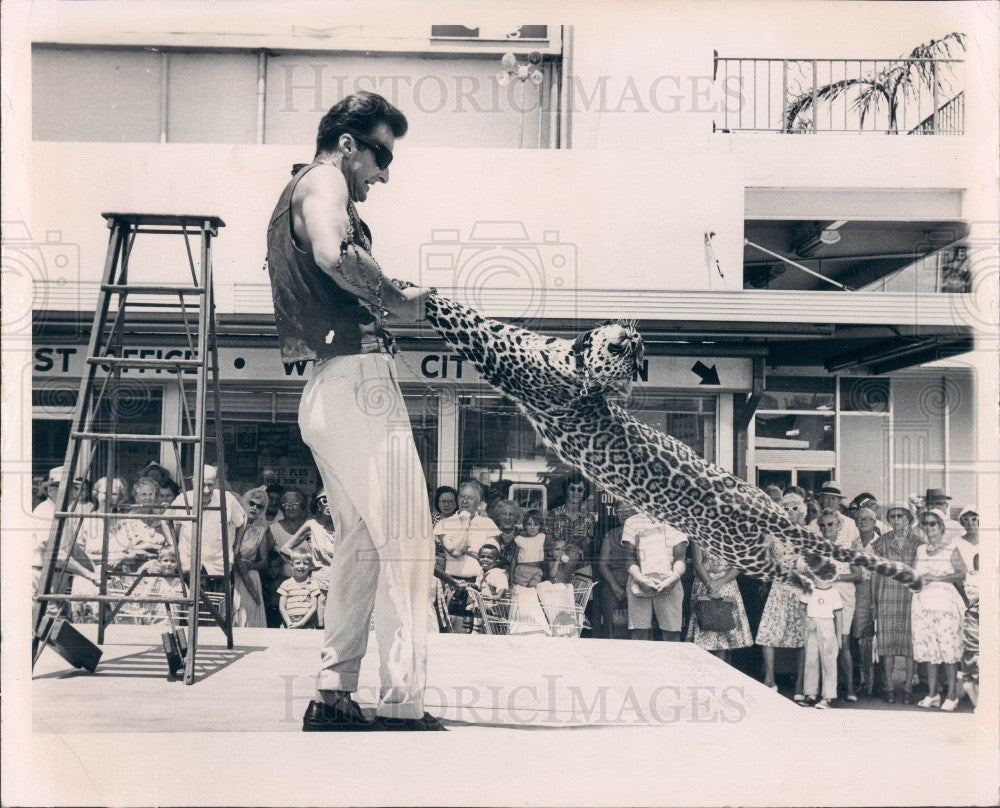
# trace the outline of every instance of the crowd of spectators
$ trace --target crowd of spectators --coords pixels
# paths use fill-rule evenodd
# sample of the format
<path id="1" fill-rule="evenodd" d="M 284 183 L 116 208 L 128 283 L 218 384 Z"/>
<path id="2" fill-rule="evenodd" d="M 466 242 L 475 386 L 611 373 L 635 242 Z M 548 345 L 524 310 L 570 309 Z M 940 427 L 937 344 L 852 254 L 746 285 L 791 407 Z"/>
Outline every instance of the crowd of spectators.
<path id="1" fill-rule="evenodd" d="M 683 637 L 729 662 L 734 651 L 757 650 L 766 686 L 776 690 L 776 652 L 793 653 L 795 673 L 787 688 L 797 704 L 827 708 L 838 697 L 855 704 L 861 698 L 953 711 L 966 691 L 974 701 L 978 691 L 974 646 L 978 635 L 978 514 L 973 507 L 962 508 L 953 520 L 950 499 L 942 489 L 929 489 L 924 496 L 885 506 L 869 493 L 858 494 L 848 505 L 838 483 L 830 481 L 813 493 L 796 486 L 766 490 L 792 520 L 841 547 L 866 550 L 913 567 L 925 582 L 919 595 L 891 579 L 842 562 L 830 562 L 813 571 L 791 545 L 776 541 L 773 550 L 786 566 L 812 578 L 814 592 L 808 596 L 792 584 L 756 582 L 667 524 L 658 524 L 623 501 L 613 506 L 614 523 L 602 529 L 587 481 L 572 475 L 562 485 L 563 502 L 546 513 L 524 512 L 507 498 L 488 502 L 483 486 L 474 480 L 436 490 L 433 500 L 438 569 L 460 585 L 447 604 L 451 631 L 473 631 L 474 623 L 461 588 L 481 586 L 486 575 L 492 595 L 501 587 L 532 587 L 551 580 L 555 558 L 575 576 L 597 581 L 584 636 L 618 639 L 678 641 Z M 724 601 L 726 614 L 719 624 L 718 611 L 705 601 Z"/>
<path id="2" fill-rule="evenodd" d="M 879 697 L 889 702 L 953 711 L 966 691 L 974 701 L 978 690 L 977 652 L 971 639 L 978 637 L 978 514 L 973 507 L 959 509 L 954 520 L 948 494 L 937 488 L 912 501 L 882 505 L 869 493 L 860 494 L 847 505 L 837 482 L 825 482 L 814 495 L 796 486 L 765 489 L 791 520 L 844 547 L 867 550 L 913 567 L 926 582 L 919 595 L 893 580 L 838 561 L 812 571 L 791 545 L 775 541 L 774 555 L 814 580 L 810 597 L 788 583 L 754 581 L 668 524 L 656 523 L 624 501 L 613 505 L 610 521 L 601 519 L 589 483 L 577 474 L 564 479 L 557 504 L 546 513 L 523 509 L 475 480 L 438 488 L 431 498 L 438 576 L 436 609 L 441 630 L 467 633 L 478 627 L 470 589 L 496 598 L 521 589 L 546 590 L 587 580 L 596 583 L 586 609 L 585 636 L 613 639 L 689 641 L 730 662 L 734 653 L 756 648 L 764 685 L 777 690 L 776 651 L 790 648 L 796 662 L 792 698 L 800 704 L 826 707 L 839 696 L 849 702 Z M 336 545 L 335 524 L 325 493 L 282 487 L 271 469 L 239 497 L 226 490 L 226 536 L 232 561 L 234 626 L 302 628 L 321 627 L 329 582 L 326 574 Z M 152 595 L 180 594 L 182 577 L 189 575 L 192 522 L 171 519 L 195 494 L 181 489 L 164 467 L 152 462 L 133 480 L 72 481 L 72 508 L 81 514 L 66 525 L 76 542 L 64 542 L 59 568 L 65 592 L 94 593 L 103 573 L 109 592 L 129 590 Z M 223 591 L 223 522 L 213 517 L 221 502 L 216 470 L 206 465 L 203 490 L 202 571 L 207 592 Z M 62 469 L 53 469 L 41 485 L 34 515 L 51 520 Z M 167 620 L 162 603 L 129 612 L 142 623 Z M 35 546 L 35 583 L 45 563 L 46 541 Z M 91 604 L 74 604 L 74 619 L 95 620 Z M 87 516 L 94 511 L 119 514 L 111 520 Z"/>

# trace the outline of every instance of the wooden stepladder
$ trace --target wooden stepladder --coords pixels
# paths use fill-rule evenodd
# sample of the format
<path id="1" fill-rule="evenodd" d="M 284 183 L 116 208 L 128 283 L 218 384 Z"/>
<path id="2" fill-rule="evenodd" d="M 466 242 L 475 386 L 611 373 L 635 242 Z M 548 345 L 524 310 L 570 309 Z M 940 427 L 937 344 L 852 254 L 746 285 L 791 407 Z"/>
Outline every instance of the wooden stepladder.
<path id="1" fill-rule="evenodd" d="M 164 635 L 172 675 L 183 661 L 185 684 L 194 683 L 200 605 L 225 633 L 228 648 L 233 648 L 233 594 L 229 540 L 222 539 L 222 597 L 208 598 L 202 562 L 202 540 L 204 519 L 221 519 L 221 536 L 227 537 L 225 460 L 220 412 L 219 369 L 211 253 L 211 242 L 225 222 L 215 216 L 104 212 L 110 233 L 106 262 L 66 454 L 44 566 L 35 595 L 33 665 L 48 644 L 78 667 L 95 668 L 101 652 L 67 624 L 66 603 L 90 601 L 98 603 L 98 646 L 104 643 L 106 628 L 123 606 L 131 603 L 162 604 L 171 617 L 172 631 Z M 108 591 L 109 542 L 113 525 L 128 515 L 108 506 L 83 514 L 70 499 L 73 479 L 89 477 L 92 470 L 105 476 L 109 491 L 118 471 L 118 449 L 127 442 L 156 443 L 171 447 L 180 476 L 190 461 L 192 490 L 167 510 L 142 511 L 148 520 L 158 513 L 175 550 L 179 551 L 177 532 L 186 522 L 191 530 L 190 575 L 179 577 L 180 594 L 143 595 L 137 578 L 127 590 Z M 110 404 L 122 384 L 122 373 L 130 370 L 155 372 L 179 391 L 183 420 L 178 434 L 137 434 L 119 431 L 118 407 Z M 129 262 L 138 235 L 183 236 L 191 282 L 170 285 L 129 282 Z M 188 344 L 182 358 L 143 358 L 147 352 L 128 350 L 142 334 L 142 325 L 128 318 L 161 310 L 180 320 Z M 75 548 L 85 522 L 102 532 L 100 588 L 97 594 L 68 595 L 66 561 Z M 206 408 L 211 394 L 218 475 L 218 505 L 206 504 L 202 496 L 206 453 Z M 173 626 L 174 606 L 189 614 L 186 629 Z M 194 407 L 190 407 L 187 387 L 194 386 Z M 197 239 L 200 260 L 196 261 L 191 242 Z"/>

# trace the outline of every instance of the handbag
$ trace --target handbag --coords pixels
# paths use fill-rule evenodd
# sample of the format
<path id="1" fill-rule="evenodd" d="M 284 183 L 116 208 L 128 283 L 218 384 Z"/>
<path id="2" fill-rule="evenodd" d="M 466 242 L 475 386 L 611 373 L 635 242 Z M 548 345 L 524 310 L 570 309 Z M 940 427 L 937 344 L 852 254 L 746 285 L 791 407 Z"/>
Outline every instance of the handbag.
<path id="1" fill-rule="evenodd" d="M 736 628 L 736 607 L 732 601 L 725 599 L 711 599 L 705 598 L 696 600 L 695 607 L 695 613 L 699 627 L 702 631 L 727 632 Z"/>

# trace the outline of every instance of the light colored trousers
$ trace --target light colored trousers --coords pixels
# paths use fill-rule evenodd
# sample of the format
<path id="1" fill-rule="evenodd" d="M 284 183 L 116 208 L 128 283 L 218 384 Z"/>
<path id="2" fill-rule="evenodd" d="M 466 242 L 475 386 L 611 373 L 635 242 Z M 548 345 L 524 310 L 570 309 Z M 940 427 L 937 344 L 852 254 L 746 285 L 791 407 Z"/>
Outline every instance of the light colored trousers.
<path id="1" fill-rule="evenodd" d="M 303 439 L 310 448 L 324 484 L 335 528 L 336 547 L 331 564 L 318 689 L 356 692 L 361 661 L 366 651 L 372 614 L 380 655 L 380 695 L 377 713 L 385 717 L 422 718 L 426 665 L 426 634 L 434 555 L 427 487 L 413 438 L 406 406 L 398 385 L 391 356 L 373 353 L 319 361 L 303 392 L 299 410 L 299 423 Z"/>
<path id="2" fill-rule="evenodd" d="M 820 677 L 822 674 L 822 696 L 826 699 L 837 699 L 837 663 L 839 648 L 835 620 L 831 618 L 819 619 L 806 616 L 804 620 L 805 636 L 804 694 L 815 698 L 820 692 Z"/>

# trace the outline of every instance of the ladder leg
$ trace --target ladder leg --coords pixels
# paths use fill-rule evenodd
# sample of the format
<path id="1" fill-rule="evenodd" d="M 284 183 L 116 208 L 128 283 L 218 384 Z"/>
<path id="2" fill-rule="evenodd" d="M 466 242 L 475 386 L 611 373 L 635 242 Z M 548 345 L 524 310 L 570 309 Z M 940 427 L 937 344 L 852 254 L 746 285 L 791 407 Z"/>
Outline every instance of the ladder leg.
<path id="1" fill-rule="evenodd" d="M 48 625 L 43 634 L 39 634 L 48 613 L 49 602 L 44 596 L 51 594 L 67 520 L 58 517 L 53 520 L 49 533 L 49 546 L 45 564 L 36 590 L 37 602 L 33 622 L 33 667 L 50 639 L 52 624 Z M 80 442 L 71 436 L 80 429 L 82 419 L 89 406 L 89 395 L 97 370 L 92 365 L 82 377 L 72 426 L 64 461 L 64 474 L 56 500 L 56 511 L 64 511 L 68 509 L 71 486 L 80 455 Z M 124 236 L 121 222 L 115 222 L 111 228 L 103 277 L 106 284 L 112 279 L 124 245 Z M 103 289 L 100 294 L 91 334 L 88 355 L 94 355 L 108 314 L 110 295 Z"/>
<path id="2" fill-rule="evenodd" d="M 213 396 L 214 414 L 213 421 L 217 463 L 219 468 L 220 512 L 223 536 L 227 536 L 228 518 L 225 499 L 228 489 L 227 468 L 225 462 L 223 433 L 221 422 L 221 402 L 218 360 L 216 322 L 214 307 L 214 289 L 210 279 L 207 294 L 209 302 L 209 352 L 207 358 L 211 363 L 211 384 Z M 232 570 L 234 559 L 230 557 L 228 541 L 224 539 L 222 546 L 225 584 L 225 609 L 223 630 L 226 636 L 228 649 L 233 649 L 233 620 L 234 616 L 233 581 Z M 206 251 L 206 260 L 210 261 L 210 251 Z M 206 233 L 206 239 L 211 237 Z"/>
<path id="3" fill-rule="evenodd" d="M 232 555 L 227 528 L 224 442 L 218 410 L 221 402 L 214 299 L 212 291 L 211 239 L 222 222 L 215 217 L 186 217 L 113 213 L 104 215 L 111 230 L 102 285 L 88 352 L 88 369 L 82 380 L 64 466 L 64 478 L 56 498 L 56 515 L 50 528 L 44 573 L 36 591 L 37 610 L 33 616 L 33 666 L 48 643 L 59 649 L 54 627 L 55 604 L 77 601 L 59 591 L 69 571 L 61 559 L 75 550 L 85 523 L 71 500 L 72 479 L 99 468 L 104 471 L 111 496 L 118 467 L 117 450 L 123 439 L 135 437 L 120 434 L 116 396 L 121 388 L 127 337 L 134 329 L 127 316 L 129 299 L 145 294 L 160 294 L 159 287 L 129 283 L 128 266 L 136 235 L 147 232 L 182 234 L 191 258 L 188 230 L 201 231 L 201 287 L 191 266 L 195 287 L 178 291 L 178 304 L 191 342 L 184 294 L 200 295 L 197 342 L 197 376 L 195 413 L 187 419 L 188 440 L 193 444 L 193 503 L 184 492 L 184 514 L 172 518 L 191 527 L 190 587 L 181 582 L 181 593 L 175 602 L 187 604 L 190 636 L 184 661 L 184 682 L 194 683 L 199 625 L 199 608 L 203 603 L 226 635 L 228 647 L 233 648 L 233 608 Z M 202 576 L 203 517 L 215 518 L 215 508 L 208 510 L 203 498 L 209 361 L 214 405 L 216 412 L 214 439 L 221 471 L 219 512 L 222 525 L 225 615 L 207 597 Z M 105 507 L 95 518 L 103 520 L 101 574 L 98 602 L 98 642 L 103 643 L 107 627 L 124 603 L 144 599 L 137 593 L 138 579 L 121 595 L 108 596 L 108 555 L 114 521 L 119 518 L 115 508 Z M 176 437 L 155 434 L 154 441 L 172 441 L 182 483 L 184 471 Z M 179 549 L 173 522 L 167 517 L 166 531 L 175 547 Z M 183 397 L 182 366 L 173 367 Z M 118 306 L 111 317 L 111 295 L 118 295 Z M 101 361 L 101 357 L 118 357 L 118 361 Z M 68 536 L 70 525 L 75 525 L 75 535 Z"/>
<path id="4" fill-rule="evenodd" d="M 208 279 L 207 247 L 203 239 L 202 251 L 201 280 L 206 292 L 202 299 L 199 312 L 198 355 L 201 363 L 197 370 L 195 420 L 195 434 L 199 439 L 194 443 L 193 464 L 194 513 L 196 520 L 191 527 L 192 545 L 189 623 L 190 627 L 190 641 L 185 663 L 185 685 L 194 683 L 199 626 L 199 610 L 201 595 L 201 565 L 204 510 L 203 485 L 204 481 L 206 401 L 208 329 L 211 300 L 207 284 Z M 226 525 L 223 521 L 222 540 L 224 548 L 227 544 Z M 220 505 L 224 508 L 224 493 L 220 492 Z M 228 568 L 223 567 L 224 577 L 228 583 Z"/>

